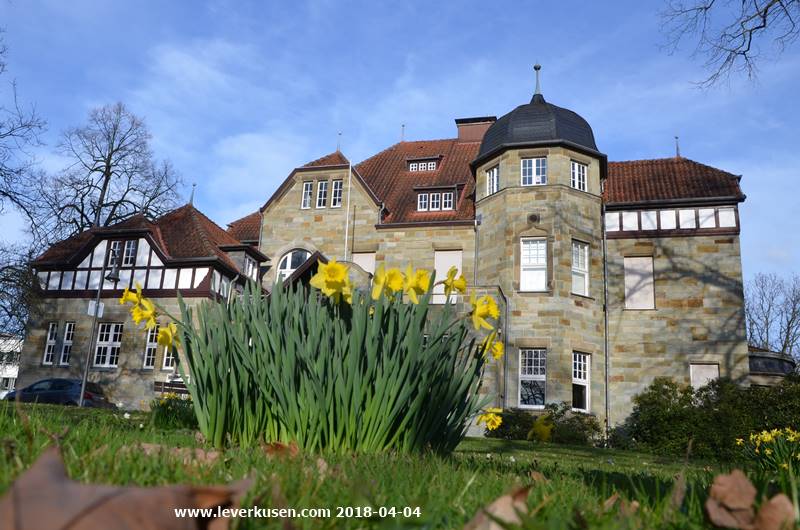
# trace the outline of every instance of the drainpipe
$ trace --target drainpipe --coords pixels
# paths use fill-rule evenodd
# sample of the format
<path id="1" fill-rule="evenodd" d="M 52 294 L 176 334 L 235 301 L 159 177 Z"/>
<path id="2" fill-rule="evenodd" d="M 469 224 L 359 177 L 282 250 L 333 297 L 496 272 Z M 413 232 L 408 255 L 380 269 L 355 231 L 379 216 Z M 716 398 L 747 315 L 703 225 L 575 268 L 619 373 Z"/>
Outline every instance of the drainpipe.
<path id="1" fill-rule="evenodd" d="M 474 246 L 474 256 L 473 279 L 473 285 L 478 286 L 478 268 L 479 246 L 478 232 L 482 219 L 482 214 L 476 214 L 474 222 L 475 241 Z"/>
<path id="2" fill-rule="evenodd" d="M 609 378 L 609 342 L 608 333 L 609 327 L 608 304 L 608 274 L 607 251 L 607 244 L 605 218 L 605 204 L 601 202 L 602 251 L 603 257 L 603 293 L 604 341 L 605 390 L 605 415 L 606 445 L 608 444 L 608 440 L 610 429 Z"/>
<path id="3" fill-rule="evenodd" d="M 347 193 L 347 201 L 345 213 L 345 222 L 344 245 L 344 252 L 343 261 L 347 261 L 348 257 L 349 231 L 350 207 L 351 178 L 352 174 L 352 169 L 351 162 L 348 161 L 348 175 L 347 184 L 348 188 Z"/>

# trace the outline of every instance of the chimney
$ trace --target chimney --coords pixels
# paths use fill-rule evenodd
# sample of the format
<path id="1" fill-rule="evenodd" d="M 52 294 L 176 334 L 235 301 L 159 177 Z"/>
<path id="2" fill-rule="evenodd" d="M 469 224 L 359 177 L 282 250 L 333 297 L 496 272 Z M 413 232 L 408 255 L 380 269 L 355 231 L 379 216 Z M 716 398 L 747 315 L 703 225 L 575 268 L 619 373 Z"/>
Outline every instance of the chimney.
<path id="1" fill-rule="evenodd" d="M 476 117 L 455 119 L 458 131 L 458 141 L 463 142 L 477 142 L 482 140 L 486 131 L 496 120 L 496 116 L 485 116 L 483 117 Z"/>

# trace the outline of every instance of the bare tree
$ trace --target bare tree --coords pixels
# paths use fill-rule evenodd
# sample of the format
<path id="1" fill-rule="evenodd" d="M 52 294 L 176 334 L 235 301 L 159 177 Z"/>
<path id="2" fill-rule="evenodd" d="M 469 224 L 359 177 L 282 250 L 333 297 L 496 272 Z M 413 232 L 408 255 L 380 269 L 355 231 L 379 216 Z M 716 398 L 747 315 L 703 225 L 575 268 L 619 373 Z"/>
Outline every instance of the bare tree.
<path id="1" fill-rule="evenodd" d="M 66 130 L 58 147 L 61 154 L 72 161 L 60 174 L 40 180 L 38 191 L 41 199 L 37 201 L 37 235 L 49 242 L 65 238 L 94 226 L 107 226 L 141 213 L 153 218 L 177 206 L 180 179 L 169 162 L 155 162 L 150 146 L 151 136 L 143 120 L 132 113 L 121 102 L 91 110 L 86 125 Z"/>
<path id="2" fill-rule="evenodd" d="M 703 57 L 709 76 L 698 84 L 708 87 L 730 77 L 733 72 L 745 72 L 750 79 L 756 75 L 756 62 L 764 53 L 764 43 L 771 43 L 772 52 L 778 54 L 797 40 L 800 29 L 797 24 L 800 19 L 800 0 L 667 0 L 667 5 L 661 13 L 664 31 L 668 39 L 668 45 L 674 52 L 683 40 L 695 40 L 693 57 Z"/>
<path id="3" fill-rule="evenodd" d="M 789 280 L 773 274 L 758 273 L 745 285 L 745 307 L 748 341 L 752 346 L 800 357 L 800 275 L 794 274 Z"/>
<path id="4" fill-rule="evenodd" d="M 32 170 L 34 159 L 29 149 L 39 145 L 39 134 L 45 129 L 45 123 L 37 115 L 34 108 L 25 108 L 18 100 L 15 81 L 10 83 L 10 95 L 8 104 L 0 101 L 0 214 L 9 202 L 30 217 L 34 194 L 30 194 L 30 187 L 25 184 Z M 7 50 L 0 34 L 0 76 L 6 71 L 5 57 Z"/>
<path id="5" fill-rule="evenodd" d="M 29 260 L 33 257 L 31 251 L 18 246 L 0 244 L 0 333 L 20 337 L 24 336 L 26 323 L 31 315 L 38 313 L 40 302 L 39 290 L 36 284 L 37 279 L 28 265 Z"/>

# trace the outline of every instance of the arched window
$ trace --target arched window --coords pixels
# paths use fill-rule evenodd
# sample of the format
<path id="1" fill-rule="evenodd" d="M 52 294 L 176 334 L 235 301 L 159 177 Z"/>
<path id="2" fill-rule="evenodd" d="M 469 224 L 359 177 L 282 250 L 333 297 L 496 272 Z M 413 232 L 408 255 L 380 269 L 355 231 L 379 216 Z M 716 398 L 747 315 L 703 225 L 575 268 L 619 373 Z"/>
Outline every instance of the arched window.
<path id="1" fill-rule="evenodd" d="M 284 255 L 281 259 L 278 266 L 278 278 L 286 279 L 288 277 L 309 258 L 311 254 L 309 251 L 302 249 L 293 249 Z"/>

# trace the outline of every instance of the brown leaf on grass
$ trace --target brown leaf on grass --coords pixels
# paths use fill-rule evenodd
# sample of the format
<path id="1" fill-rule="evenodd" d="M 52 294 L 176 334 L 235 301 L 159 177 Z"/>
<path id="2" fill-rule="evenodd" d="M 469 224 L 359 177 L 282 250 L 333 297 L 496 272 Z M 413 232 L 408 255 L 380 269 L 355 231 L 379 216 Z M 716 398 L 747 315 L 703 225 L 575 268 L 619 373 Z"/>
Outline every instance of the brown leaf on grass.
<path id="1" fill-rule="evenodd" d="M 316 461 L 316 465 L 319 475 L 320 479 L 324 479 L 327 475 L 329 470 L 329 464 L 322 457 L 318 457 Z"/>
<path id="2" fill-rule="evenodd" d="M 755 519 L 754 530 L 786 530 L 794 527 L 795 518 L 794 507 L 790 499 L 785 494 L 778 494 L 762 505 Z"/>
<path id="3" fill-rule="evenodd" d="M 145 455 L 152 456 L 164 453 L 181 460 L 184 465 L 201 464 L 211 464 L 217 461 L 220 456 L 220 452 L 213 450 L 206 450 L 199 448 L 171 447 L 159 444 L 145 443 L 139 443 L 138 447 Z"/>
<path id="4" fill-rule="evenodd" d="M 716 476 L 710 490 L 709 497 L 705 503 L 706 512 L 710 520 L 714 525 L 729 528 L 735 528 L 739 529 L 752 528 L 754 517 L 754 512 L 752 507 L 756 497 L 756 490 L 741 470 L 733 470 L 729 475 L 720 475 Z"/>
<path id="5" fill-rule="evenodd" d="M 230 519 L 206 518 L 176 518 L 174 508 L 237 508 L 252 481 L 246 480 L 228 486 L 204 487 L 181 485 L 147 488 L 80 484 L 69 479 L 57 447 L 51 447 L 45 451 L 33 465 L 15 481 L 0 502 L 0 528 L 12 530 L 60 530 L 64 529 L 99 530 L 113 529 L 118 530 L 183 530 L 196 529 L 223 530 L 229 527 Z"/>
<path id="6" fill-rule="evenodd" d="M 527 498 L 531 486 L 521 487 L 510 493 L 500 497 L 486 507 L 480 509 L 473 518 L 464 528 L 464 530 L 503 530 L 504 526 L 500 525 L 497 521 L 501 521 L 506 525 L 517 525 L 521 523 L 520 515 L 524 515 L 528 513 L 527 506 Z"/>
<path id="7" fill-rule="evenodd" d="M 619 494 L 616 492 L 603 502 L 603 511 L 607 513 L 617 505 L 619 506 L 619 513 L 625 516 L 630 516 L 634 514 L 638 511 L 640 505 L 639 505 L 638 501 L 629 502 L 621 498 Z"/>
<path id="8" fill-rule="evenodd" d="M 529 477 L 532 481 L 534 483 L 539 483 L 543 484 L 548 482 L 548 480 L 541 472 L 534 470 L 533 470 L 529 472 Z"/>
<path id="9" fill-rule="evenodd" d="M 287 444 L 280 442 L 272 442 L 263 444 L 264 451 L 268 456 L 285 457 L 294 458 L 300 453 L 299 448 L 296 443 Z"/>

